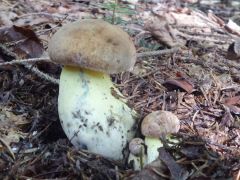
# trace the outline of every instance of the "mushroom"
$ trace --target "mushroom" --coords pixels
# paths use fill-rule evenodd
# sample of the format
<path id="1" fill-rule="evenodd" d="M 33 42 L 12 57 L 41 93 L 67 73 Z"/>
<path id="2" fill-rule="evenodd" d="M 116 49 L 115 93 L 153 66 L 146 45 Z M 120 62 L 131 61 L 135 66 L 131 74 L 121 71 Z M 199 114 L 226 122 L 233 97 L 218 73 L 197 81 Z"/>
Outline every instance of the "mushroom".
<path id="1" fill-rule="evenodd" d="M 133 169 L 136 170 L 141 170 L 145 164 L 146 160 L 145 147 L 144 141 L 140 138 L 135 138 L 131 140 L 129 144 L 129 149 L 130 153 L 128 159 L 128 163 L 133 165 Z"/>
<path id="2" fill-rule="evenodd" d="M 146 116 L 143 120 L 141 124 L 141 132 L 145 137 L 145 144 L 147 148 L 147 157 L 146 164 L 148 164 L 156 160 L 159 155 L 158 148 L 163 147 L 163 144 L 160 138 L 168 140 L 170 140 L 170 138 L 169 134 L 176 133 L 179 131 L 180 127 L 180 122 L 176 115 L 168 111 L 154 111 Z"/>
<path id="3" fill-rule="evenodd" d="M 65 133 L 73 145 L 78 148 L 85 149 L 89 151 L 112 159 L 119 160 L 123 158 L 122 151 L 130 139 L 132 139 L 136 131 L 134 127 L 137 113 L 126 105 L 126 101 L 120 91 L 114 87 L 109 74 L 122 72 L 133 69 L 136 59 L 136 51 L 133 43 L 128 34 L 118 27 L 110 24 L 101 20 L 87 19 L 89 20 L 81 20 L 65 25 L 54 34 L 49 43 L 48 52 L 51 60 L 64 66 L 61 73 L 59 86 L 58 107 L 58 111 L 61 124 Z"/>

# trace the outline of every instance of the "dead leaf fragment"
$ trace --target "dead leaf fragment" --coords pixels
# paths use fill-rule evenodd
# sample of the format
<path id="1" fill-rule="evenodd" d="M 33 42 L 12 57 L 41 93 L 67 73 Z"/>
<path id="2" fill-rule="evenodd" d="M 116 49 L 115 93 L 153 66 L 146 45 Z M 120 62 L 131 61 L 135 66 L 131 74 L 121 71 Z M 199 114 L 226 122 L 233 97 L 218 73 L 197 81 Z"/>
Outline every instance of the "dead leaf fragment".
<path id="1" fill-rule="evenodd" d="M 31 29 L 24 27 L 14 26 L 10 26 L 12 27 L 6 27 L 0 28 L 0 41 L 5 47 L 6 48 L 11 48 L 10 52 L 14 52 L 18 57 L 23 58 L 27 58 L 40 57 L 44 50 L 43 46 L 40 41 L 36 35 Z M 7 54 L 7 52 L 3 52 L 0 57 L 2 56 L 3 58 L 4 53 Z"/>
<path id="2" fill-rule="evenodd" d="M 181 149 L 181 153 L 182 153 L 187 157 L 192 159 L 197 158 L 199 158 L 201 154 L 201 150 L 200 147 L 195 146 L 191 146 L 189 147 L 185 147 Z"/>
<path id="3" fill-rule="evenodd" d="M 167 80 L 162 84 L 169 89 L 178 89 L 180 88 L 184 90 L 189 93 L 192 93 L 194 89 L 194 87 L 192 83 L 188 80 L 187 80 L 184 78 L 180 78 L 176 79 L 171 79 Z"/>
<path id="4" fill-rule="evenodd" d="M 219 27 L 223 27 L 225 24 L 225 22 L 220 18 L 211 12 L 209 12 L 208 15 L 209 19 L 213 21 L 214 22 L 215 22 L 221 26 Z"/>
<path id="5" fill-rule="evenodd" d="M 187 179 L 187 174 L 188 174 L 186 170 L 185 170 L 178 164 L 176 162 L 170 154 L 162 147 L 160 148 L 159 149 L 159 157 L 165 164 L 168 168 L 171 174 L 171 178 L 174 179 L 183 180 Z"/>
<path id="6" fill-rule="evenodd" d="M 240 34 L 240 26 L 232 20 L 230 18 L 227 24 L 226 23 L 225 29 L 229 32 L 235 34 L 239 36 Z"/>
<path id="7" fill-rule="evenodd" d="M 230 109 L 227 107 L 225 107 L 225 112 L 222 118 L 220 125 L 223 126 L 231 127 L 233 124 L 234 123 L 234 119 L 230 112 Z"/>
<path id="8" fill-rule="evenodd" d="M 175 34 L 175 32 L 169 25 L 165 17 L 161 15 L 156 15 L 158 16 L 154 16 L 154 18 L 150 20 L 147 21 L 144 26 L 145 30 L 149 31 L 152 35 L 154 37 L 161 43 L 162 43 L 168 46 L 169 47 L 176 47 L 180 45 Z"/>
<path id="9" fill-rule="evenodd" d="M 22 125 L 28 124 L 29 122 L 25 117 L 21 115 L 17 115 L 13 114 L 10 110 L 5 107 L 0 107 L 0 138 L 2 138 L 6 144 L 10 146 L 11 143 L 18 142 L 20 138 L 22 138 L 26 137 L 26 134 L 19 131 L 19 126 Z"/>
<path id="10" fill-rule="evenodd" d="M 237 106 L 240 106 L 240 96 L 233 96 L 235 97 L 226 98 L 224 102 L 224 105 L 228 107 L 232 113 L 236 114 L 240 114 L 240 108 Z"/>
<path id="11" fill-rule="evenodd" d="M 230 44 L 227 52 L 226 58 L 232 60 L 239 60 L 240 62 L 240 39 L 237 39 L 236 41 Z"/>
<path id="12" fill-rule="evenodd" d="M 225 100 L 225 104 L 230 105 L 240 105 L 240 96 L 233 96 L 235 97 L 226 98 Z"/>
<path id="13" fill-rule="evenodd" d="M 134 180 L 147 180 L 145 179 L 150 180 L 158 180 L 162 178 L 156 173 L 155 173 L 153 169 L 149 168 L 145 168 L 142 170 L 136 175 L 131 179 Z"/>
<path id="14" fill-rule="evenodd" d="M 240 108 L 236 106 L 230 105 L 226 105 L 230 110 L 231 112 L 237 115 L 240 115 Z"/>

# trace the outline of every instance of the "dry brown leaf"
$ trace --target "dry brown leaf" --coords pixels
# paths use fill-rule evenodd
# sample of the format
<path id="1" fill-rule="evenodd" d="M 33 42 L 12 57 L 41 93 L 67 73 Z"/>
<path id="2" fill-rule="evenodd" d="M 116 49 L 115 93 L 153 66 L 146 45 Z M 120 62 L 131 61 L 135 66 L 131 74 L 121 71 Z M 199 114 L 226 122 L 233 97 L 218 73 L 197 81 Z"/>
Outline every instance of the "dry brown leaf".
<path id="1" fill-rule="evenodd" d="M 226 23 L 225 29 L 229 32 L 237 35 L 240 36 L 240 26 L 230 19 L 229 20 L 227 24 Z"/>
<path id="2" fill-rule="evenodd" d="M 194 87 L 193 83 L 192 83 L 188 80 L 187 80 L 184 78 L 180 78 L 176 79 L 171 79 L 167 80 L 162 84 L 169 89 L 176 89 L 180 88 L 184 90 L 189 93 L 192 93 L 194 89 Z"/>
<path id="3" fill-rule="evenodd" d="M 25 115 L 17 115 L 13 114 L 10 110 L 5 107 L 0 107 L 0 136 L 9 146 L 11 143 L 15 143 L 19 141 L 21 137 L 22 138 L 25 138 L 27 134 L 21 132 L 19 126 L 28 124 L 30 122 L 23 116 Z"/>
<path id="4" fill-rule="evenodd" d="M 192 94 L 186 94 L 184 97 L 184 102 L 188 104 L 189 106 L 193 108 L 197 107 L 197 104 L 195 100 L 195 96 Z"/>
<path id="5" fill-rule="evenodd" d="M 225 107 L 225 112 L 221 120 L 221 121 L 220 125 L 223 126 L 231 127 L 233 125 L 234 121 L 234 119 L 231 113 L 230 114 L 230 109 L 227 107 Z"/>
<path id="6" fill-rule="evenodd" d="M 131 73 L 135 74 L 133 75 L 141 76 L 145 75 L 147 72 L 147 70 L 144 66 L 143 68 L 141 64 L 136 64 L 133 69 Z"/>
<path id="7" fill-rule="evenodd" d="M 231 112 L 237 115 L 240 115 L 240 108 L 236 106 L 230 105 L 226 105 L 230 110 Z"/>
<path id="8" fill-rule="evenodd" d="M 233 96 L 235 97 L 226 98 L 224 101 L 224 105 L 228 107 L 232 113 L 233 112 L 235 114 L 240 114 L 240 108 L 238 107 L 240 104 L 240 96 Z"/>
<path id="9" fill-rule="evenodd" d="M 175 47 L 180 46 L 180 43 L 179 43 L 175 34 L 175 32 L 169 25 L 165 17 L 161 15 L 156 15 L 158 16 L 154 16 L 154 18 L 150 20 L 149 20 L 145 23 L 144 28 L 152 34 L 152 36 L 156 38 L 159 42 L 164 44 L 168 46 L 169 47 Z"/>
<path id="10" fill-rule="evenodd" d="M 224 130 L 211 130 L 211 132 L 208 128 L 202 127 L 198 127 L 198 133 L 200 137 L 203 137 L 209 140 L 210 143 L 217 144 L 223 144 L 228 140 L 229 136 Z"/>
<path id="11" fill-rule="evenodd" d="M 136 175 L 132 178 L 130 179 L 135 180 L 147 180 L 145 179 L 150 180 L 158 180 L 162 178 L 156 173 L 155 173 L 153 169 L 149 168 L 145 168 L 142 170 Z"/>
<path id="12" fill-rule="evenodd" d="M 237 39 L 237 40 L 229 45 L 228 51 L 226 57 L 228 59 L 232 60 L 236 60 L 240 61 L 240 39 Z"/>
<path id="13" fill-rule="evenodd" d="M 222 28 L 225 24 L 225 22 L 220 18 L 211 12 L 209 12 L 208 15 L 209 19 L 210 19 L 214 22 L 215 22 L 221 26 Z"/>
<path id="14" fill-rule="evenodd" d="M 173 157 L 162 147 L 158 149 L 159 153 L 159 157 L 164 163 L 168 168 L 171 174 L 171 179 L 174 179 L 183 180 L 187 179 L 188 173 L 187 171 L 182 168 L 179 164 L 177 164 Z"/>
<path id="15" fill-rule="evenodd" d="M 6 48 L 11 48 L 10 52 L 14 52 L 20 58 L 27 58 L 40 57 L 44 51 L 43 45 L 42 45 L 40 41 L 36 35 L 31 29 L 23 27 L 15 26 L 11 26 L 13 27 L 4 27 L 0 29 L 0 41 L 5 47 Z M 0 58 L 1 60 L 1 56 L 4 61 L 6 59 L 3 57 L 9 54 L 2 49 L 0 54 Z"/>
<path id="16" fill-rule="evenodd" d="M 187 157 L 191 159 L 198 158 L 201 156 L 201 147 L 197 146 L 190 146 L 188 147 L 184 147 L 180 150 L 181 152 L 182 153 Z"/>
<path id="17" fill-rule="evenodd" d="M 192 27 L 192 31 L 198 33 L 196 32 L 203 33 L 212 33 L 211 28 L 219 29 L 220 28 L 219 24 L 213 21 L 203 13 L 199 11 L 194 11 L 187 8 L 177 9 L 176 8 L 166 13 L 161 10 L 161 6 L 160 8 L 155 8 L 156 9 L 155 12 L 158 12 L 156 13 L 165 17 L 167 22 L 171 25 L 179 26 L 183 27 L 184 26 L 188 27 Z"/>
<path id="18" fill-rule="evenodd" d="M 235 97 L 226 98 L 225 100 L 225 104 L 230 105 L 240 105 L 240 96 L 233 96 Z"/>

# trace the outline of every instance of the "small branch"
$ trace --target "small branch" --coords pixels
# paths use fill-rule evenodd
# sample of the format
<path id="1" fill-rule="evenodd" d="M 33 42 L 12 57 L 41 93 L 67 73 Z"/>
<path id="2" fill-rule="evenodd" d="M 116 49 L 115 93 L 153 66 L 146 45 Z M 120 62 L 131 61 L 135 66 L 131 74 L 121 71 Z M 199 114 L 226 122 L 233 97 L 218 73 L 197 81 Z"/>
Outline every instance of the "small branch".
<path id="1" fill-rule="evenodd" d="M 56 79 L 50 76 L 49 75 L 42 72 L 35 67 L 31 67 L 33 66 L 27 63 L 30 63 L 42 61 L 45 61 L 53 63 L 55 62 L 51 61 L 49 57 L 44 57 L 42 58 L 38 58 L 20 59 L 16 59 L 9 62 L 0 63 L 0 66 L 10 65 L 19 64 L 23 64 L 25 68 L 29 69 L 31 71 L 39 77 L 44 79 L 55 84 L 59 84 L 59 79 Z M 152 51 L 140 53 L 137 53 L 137 58 L 147 57 L 152 56 L 156 56 L 164 54 L 168 54 L 176 52 L 180 49 L 178 48 L 174 48 L 172 49 L 163 50 L 157 51 Z M 15 53 L 10 54 L 15 57 L 16 57 Z"/>
<path id="2" fill-rule="evenodd" d="M 42 58 L 36 58 L 22 59 L 16 59 L 8 62 L 0 63 L 0 66 L 10 65 L 17 64 L 22 64 L 26 63 L 30 62 L 28 63 L 43 61 L 55 63 L 52 61 L 51 61 L 49 57 L 44 57 Z"/>
<path id="3" fill-rule="evenodd" d="M 231 36 L 223 34 L 220 34 L 206 33 L 192 31 L 185 29 L 181 28 L 183 29 L 177 29 L 181 32 L 187 34 L 191 36 L 196 36 L 207 37 L 211 37 L 223 40 L 232 42 Z"/>
<path id="4" fill-rule="evenodd" d="M 211 62 L 211 64 L 207 62 L 205 62 L 201 60 L 193 59 L 194 58 L 184 57 L 178 56 L 176 57 L 180 59 L 185 63 L 193 63 L 197 65 L 199 65 L 207 69 L 211 68 L 209 69 L 213 68 L 222 73 L 228 72 L 229 70 L 229 68 L 224 67 L 212 64 Z"/>
<path id="5" fill-rule="evenodd" d="M 35 62 L 44 61 L 53 63 L 55 62 L 51 61 L 49 57 L 44 57 L 42 58 L 38 58 L 20 59 L 16 59 L 9 62 L 0 63 L 0 66 L 10 65 L 19 64 L 23 64 L 25 68 L 29 69 L 31 71 L 39 77 L 44 79 L 55 84 L 59 84 L 59 79 L 56 79 L 52 77 L 47 74 L 42 72 L 38 69 L 35 67 L 31 67 L 33 66 L 27 63 L 31 63 Z M 152 56 L 158 56 L 160 55 L 174 53 L 178 51 L 180 49 L 178 48 L 173 48 L 171 49 L 155 51 L 151 51 L 147 52 L 137 53 L 137 58 L 147 57 Z M 10 54 L 13 55 L 16 57 L 15 54 Z"/>
<path id="6" fill-rule="evenodd" d="M 0 66 L 8 65 L 19 64 L 23 64 L 25 68 L 29 69 L 31 71 L 35 74 L 39 76 L 39 77 L 51 82 L 55 84 L 59 84 L 59 80 L 52 77 L 47 74 L 46 74 L 42 72 L 38 69 L 27 63 L 29 63 L 42 61 L 53 62 L 48 58 L 31 58 L 29 59 L 21 59 L 10 61 L 11 62 L 0 63 Z"/>
<path id="7" fill-rule="evenodd" d="M 37 12 L 35 13 L 30 13 L 21 15 L 17 17 L 19 19 L 24 18 L 28 16 L 44 16 L 50 18 L 57 18 L 62 19 L 62 18 L 66 19 L 64 18 L 71 20 L 71 21 L 76 20 L 76 18 L 68 17 L 67 18 L 63 16 L 66 16 L 64 15 L 54 14 L 43 12 Z"/>
<path id="8" fill-rule="evenodd" d="M 26 64 L 28 63 L 23 63 L 24 66 L 35 74 L 39 77 L 44 79 L 55 84 L 59 84 L 59 79 L 56 79 L 52 77 L 45 73 L 44 73 L 37 68 L 32 66 L 33 65 Z"/>
<path id="9" fill-rule="evenodd" d="M 190 35 L 183 33 L 179 31 L 179 32 L 176 33 L 178 34 L 176 35 L 181 36 L 185 38 L 190 40 L 201 41 L 209 41 L 215 43 L 221 44 L 225 44 L 226 42 L 227 41 L 213 39 L 213 38 L 206 37 L 202 37 Z"/>
<path id="10" fill-rule="evenodd" d="M 29 66 L 27 66 L 27 63 L 31 63 L 35 62 L 44 61 L 53 63 L 55 62 L 51 61 L 49 57 L 41 57 L 43 58 L 39 58 L 21 59 L 16 59 L 9 62 L 0 63 L 0 66 L 18 64 L 22 64 L 27 68 L 31 70 L 40 77 L 49 81 L 55 84 L 59 84 L 59 80 L 52 77 L 40 71 L 36 68 L 29 68 Z M 213 68 L 219 71 L 220 72 L 227 72 L 231 69 L 225 67 L 207 63 L 208 62 L 197 60 L 196 58 L 195 60 L 191 58 L 187 57 L 178 56 L 179 59 L 186 63 L 192 63 L 203 66 L 203 67 L 208 68 Z M 137 58 L 140 58 L 152 56 L 159 56 L 165 54 L 169 54 L 177 52 L 180 48 L 174 48 L 170 49 L 155 51 L 151 51 L 139 53 L 137 53 Z M 230 67 L 234 67 L 234 68 L 239 70 L 239 67 L 237 63 L 236 62 L 228 61 L 223 61 L 223 63 L 228 65 Z"/>
<path id="11" fill-rule="evenodd" d="M 173 48 L 171 49 L 162 50 L 156 51 L 151 51 L 147 52 L 137 53 L 137 58 L 147 57 L 152 56 L 157 56 L 165 54 L 171 54 L 176 52 L 180 49 L 178 48 Z"/>
<path id="12" fill-rule="evenodd" d="M 208 62 L 201 60 L 196 59 L 194 58 L 183 56 L 175 56 L 184 62 L 185 63 L 193 63 L 197 65 L 201 65 L 203 67 L 208 69 L 209 68 L 213 68 L 217 70 L 222 73 L 232 71 L 234 69 L 236 69 L 236 71 L 240 71 L 240 68 L 239 63 L 231 60 L 227 60 L 222 57 L 219 56 L 217 60 L 218 60 L 218 64 L 216 64 L 210 61 Z"/>
<path id="13" fill-rule="evenodd" d="M 3 141 L 5 140 L 0 137 L 0 143 L 6 147 L 13 160 L 15 160 L 16 159 L 11 147 L 9 146 L 7 142 Z"/>
<path id="14" fill-rule="evenodd" d="M 6 47 L 4 45 L 0 44 L 0 49 L 4 51 L 4 53 L 16 59 L 9 62 L 1 63 L 0 62 L 0 66 L 8 65 L 19 64 L 23 64 L 25 68 L 27 68 L 28 69 L 41 78 L 42 78 L 55 84 L 59 84 L 59 80 L 52 77 L 47 74 L 44 73 L 39 70 L 35 67 L 32 67 L 32 65 L 29 65 L 28 62 L 32 62 L 45 61 L 49 61 L 51 60 L 47 57 L 43 58 L 39 58 L 21 59 L 17 59 L 18 57 L 19 56 L 15 53 L 11 51 Z"/>
<path id="15" fill-rule="evenodd" d="M 0 66 L 10 65 L 17 64 L 29 63 L 43 61 L 54 63 L 55 62 L 51 61 L 49 57 L 43 57 L 41 58 L 37 58 L 21 59 L 16 59 L 9 62 L 0 63 Z M 180 49 L 178 48 L 173 48 L 171 49 L 162 50 L 156 51 L 151 51 L 139 53 L 137 53 L 137 58 L 147 57 L 152 56 L 156 56 L 165 54 L 169 54 L 177 52 Z"/>

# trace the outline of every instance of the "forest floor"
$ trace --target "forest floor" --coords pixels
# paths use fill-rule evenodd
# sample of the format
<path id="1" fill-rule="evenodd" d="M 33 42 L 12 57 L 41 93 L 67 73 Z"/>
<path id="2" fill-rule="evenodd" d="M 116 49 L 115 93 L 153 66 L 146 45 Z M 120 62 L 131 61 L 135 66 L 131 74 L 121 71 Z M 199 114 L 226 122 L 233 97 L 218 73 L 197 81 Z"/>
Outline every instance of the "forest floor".
<path id="1" fill-rule="evenodd" d="M 128 3 L 128 2 L 77 0 L 50 1 L 44 0 L 2 0 L 0 8 L 0 179 L 92 179 L 232 179 L 240 179 L 240 49 L 240 5 L 225 5 L 220 3 L 210 4 L 211 1 L 188 2 L 162 1 L 162 3 L 144 2 Z M 181 125 L 180 131 L 175 135 L 180 141 L 172 147 L 165 147 L 159 158 L 166 167 L 164 171 L 156 165 L 148 165 L 140 171 L 136 171 L 126 162 L 114 161 L 83 150 L 78 150 L 73 147 L 65 135 L 60 124 L 57 111 L 58 81 L 62 66 L 49 62 L 46 51 L 49 39 L 63 24 L 84 18 L 100 18 L 122 27 L 133 38 L 137 51 L 137 61 L 133 71 L 111 76 L 113 81 L 127 99 L 129 104 L 140 114 L 138 126 L 146 115 L 157 110 L 164 110 L 171 111 L 180 119 Z"/>

